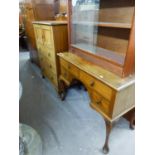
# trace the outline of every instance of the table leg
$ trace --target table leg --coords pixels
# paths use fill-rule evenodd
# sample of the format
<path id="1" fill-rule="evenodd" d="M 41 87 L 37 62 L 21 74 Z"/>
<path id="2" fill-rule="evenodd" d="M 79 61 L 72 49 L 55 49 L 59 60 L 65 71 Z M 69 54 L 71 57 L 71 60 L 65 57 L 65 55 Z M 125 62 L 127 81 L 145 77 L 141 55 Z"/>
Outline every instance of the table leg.
<path id="1" fill-rule="evenodd" d="M 112 123 L 106 120 L 105 119 L 106 129 L 106 136 L 105 143 L 103 149 L 104 154 L 107 154 L 109 151 L 109 138 L 111 131 L 112 127 Z"/>

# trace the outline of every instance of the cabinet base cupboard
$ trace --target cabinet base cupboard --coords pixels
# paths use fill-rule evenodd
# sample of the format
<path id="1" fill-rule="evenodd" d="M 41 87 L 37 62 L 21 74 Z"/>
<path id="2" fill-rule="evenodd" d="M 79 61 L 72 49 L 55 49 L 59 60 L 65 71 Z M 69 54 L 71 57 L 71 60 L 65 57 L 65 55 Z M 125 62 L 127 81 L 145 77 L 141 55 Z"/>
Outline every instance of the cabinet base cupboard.
<path id="1" fill-rule="evenodd" d="M 58 92 L 58 78 L 59 70 L 57 58 L 57 53 L 62 52 L 68 50 L 68 46 L 67 27 L 67 22 L 63 21 L 64 22 L 58 21 L 34 21 L 33 24 L 35 35 L 36 42 L 38 51 L 40 67 L 41 67 L 42 75 L 43 77 L 47 77 L 55 87 Z"/>

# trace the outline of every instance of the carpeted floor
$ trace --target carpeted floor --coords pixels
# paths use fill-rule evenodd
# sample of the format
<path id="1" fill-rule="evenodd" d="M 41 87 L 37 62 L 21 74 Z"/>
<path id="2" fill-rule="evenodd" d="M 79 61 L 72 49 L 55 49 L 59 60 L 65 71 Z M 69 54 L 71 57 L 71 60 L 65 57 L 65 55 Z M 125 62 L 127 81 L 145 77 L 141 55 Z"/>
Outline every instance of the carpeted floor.
<path id="1" fill-rule="evenodd" d="M 20 52 L 20 61 L 19 65 L 20 71 L 20 77 L 19 77 L 23 87 L 23 93 L 20 102 L 20 122 L 28 125 L 35 129 L 41 137 L 43 146 L 43 155 L 103 155 L 102 148 L 104 143 L 105 137 L 105 123 L 102 117 L 95 111 L 89 106 L 89 98 L 87 92 L 82 89 L 80 90 L 77 88 L 73 88 L 69 90 L 66 100 L 62 102 L 59 98 L 54 88 L 47 79 L 42 79 L 39 68 L 38 68 L 33 64 L 29 61 L 29 54 L 24 52 L 24 53 Z M 117 123 L 113 129 L 111 134 L 110 141 L 110 151 L 109 155 L 134 155 L 135 147 L 134 137 L 135 135 L 135 131 L 129 129 L 128 123 L 125 119 L 121 118 Z"/>

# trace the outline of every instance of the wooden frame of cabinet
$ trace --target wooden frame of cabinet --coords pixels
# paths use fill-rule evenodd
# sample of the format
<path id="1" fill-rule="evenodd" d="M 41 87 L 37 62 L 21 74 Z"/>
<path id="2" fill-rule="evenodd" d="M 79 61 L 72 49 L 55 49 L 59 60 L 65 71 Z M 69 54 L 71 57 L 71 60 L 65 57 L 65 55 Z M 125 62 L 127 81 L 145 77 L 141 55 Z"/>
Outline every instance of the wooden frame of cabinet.
<path id="1" fill-rule="evenodd" d="M 87 22 L 80 23 L 80 20 L 76 23 L 79 24 L 89 25 L 93 24 L 98 27 L 98 31 L 102 32 L 103 34 L 102 29 L 104 29 L 105 33 L 110 33 L 105 31 L 111 31 L 111 30 L 115 33 L 116 33 L 114 37 L 119 34 L 119 35 L 122 34 L 126 41 L 123 42 L 123 41 L 115 39 L 107 41 L 108 46 L 115 46 L 114 49 L 116 48 L 117 53 L 117 49 L 121 51 L 125 50 L 124 51 L 125 53 L 123 56 L 119 54 L 118 60 L 114 60 L 116 56 L 116 55 L 113 56 L 112 50 L 110 50 L 108 58 L 104 56 L 100 56 L 95 54 L 93 54 L 82 48 L 75 47 L 72 43 L 72 33 L 73 29 L 72 22 L 72 0 L 69 0 L 68 3 L 68 26 L 69 46 L 69 51 L 74 53 L 93 63 L 102 67 L 114 73 L 123 78 L 124 77 L 131 75 L 129 74 L 134 74 L 135 68 L 134 70 L 135 64 L 135 42 L 134 35 L 135 31 L 134 12 L 134 0 L 130 1 L 131 0 L 126 0 L 124 1 L 120 0 L 118 1 L 110 0 L 112 4 L 112 9 L 110 8 L 108 12 L 106 8 L 106 14 L 108 17 L 105 18 L 106 21 L 109 17 L 111 22 L 103 22 L 99 21 L 95 23 Z M 100 9 L 102 10 L 99 14 L 99 20 L 104 20 L 102 16 L 102 12 L 104 12 L 105 13 L 104 9 Z M 122 16 L 121 22 L 113 21 L 115 22 L 111 21 L 116 19 L 114 19 L 115 16 L 118 20 L 118 16 Z M 104 0 L 108 7 L 109 7 L 110 3 L 106 0 Z M 100 44 L 102 47 L 102 42 L 103 37 L 101 38 Z M 107 15 L 110 12 L 115 15 Z M 123 15 L 126 13 L 122 11 L 126 11 L 128 15 Z M 114 43 L 110 45 L 109 41 L 113 42 Z M 129 15 L 130 17 L 130 22 L 129 19 Z M 121 6 L 120 8 L 117 6 Z M 118 9 L 122 9 L 121 11 Z M 116 9 L 115 7 L 116 4 Z M 112 34 L 107 34 L 110 35 Z"/>
<path id="2" fill-rule="evenodd" d="M 67 26 L 67 22 L 65 21 L 34 21 L 33 24 L 35 35 L 36 42 L 38 51 L 39 61 L 42 73 L 42 78 L 47 77 L 56 89 L 58 92 L 59 86 L 58 80 L 59 72 L 59 65 L 57 57 L 57 53 L 62 52 L 68 50 L 68 45 Z"/>

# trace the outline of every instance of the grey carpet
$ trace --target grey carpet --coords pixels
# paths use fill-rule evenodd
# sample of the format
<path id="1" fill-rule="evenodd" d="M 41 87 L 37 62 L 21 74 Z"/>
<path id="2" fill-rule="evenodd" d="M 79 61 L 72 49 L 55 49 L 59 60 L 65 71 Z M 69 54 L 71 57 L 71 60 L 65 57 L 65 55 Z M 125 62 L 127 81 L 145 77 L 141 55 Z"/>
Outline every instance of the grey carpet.
<path id="1" fill-rule="evenodd" d="M 35 129 L 41 137 L 43 146 L 43 155 L 103 155 L 102 148 L 104 143 L 105 137 L 105 123 L 101 116 L 89 106 L 89 99 L 88 95 L 86 91 L 75 88 L 70 89 L 67 96 L 66 100 L 62 102 L 59 98 L 54 88 L 47 79 L 42 79 L 39 68 L 37 67 L 29 61 L 29 53 L 20 53 L 20 61 L 19 65 L 20 71 L 20 77 L 19 77 L 23 87 L 23 93 L 20 102 L 20 122 L 28 125 Z M 109 155 L 134 155 L 135 148 L 135 144 L 134 140 L 135 132 L 128 127 L 128 123 L 125 119 L 121 118 L 117 123 L 113 129 L 111 134 L 110 141 L 110 151 Z"/>

